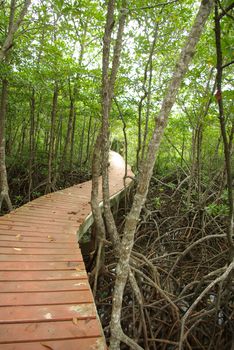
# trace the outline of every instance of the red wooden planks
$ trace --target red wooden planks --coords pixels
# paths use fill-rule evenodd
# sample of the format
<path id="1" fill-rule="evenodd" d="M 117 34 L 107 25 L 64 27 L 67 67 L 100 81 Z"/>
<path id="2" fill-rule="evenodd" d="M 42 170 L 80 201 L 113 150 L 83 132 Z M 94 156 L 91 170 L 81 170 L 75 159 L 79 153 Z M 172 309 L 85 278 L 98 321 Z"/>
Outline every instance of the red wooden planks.
<path id="1" fill-rule="evenodd" d="M 0 293 L 0 306 L 11 306 L 18 305 L 16 306 L 24 305 L 22 306 L 29 305 L 45 305 L 64 304 L 62 303 L 68 304 L 91 303 L 93 302 L 93 298 L 89 290 L 85 290 L 77 291 L 79 290 L 71 291 L 67 290 L 65 294 L 64 291 L 39 292 L 30 292 L 18 293 L 14 292 L 10 293 Z"/>
<path id="2" fill-rule="evenodd" d="M 87 279 L 87 275 L 85 270 L 80 270 L 82 269 L 77 268 L 77 270 L 58 270 L 52 271 L 48 270 L 30 271 L 32 270 L 26 271 L 13 271 L 0 271 L 0 282 L 5 281 L 3 282 L 12 281 L 37 281 L 58 280 L 62 280 L 83 279 Z"/>
<path id="3" fill-rule="evenodd" d="M 106 347 L 101 327 L 97 315 L 82 257 L 77 241 L 77 233 L 81 224 L 90 212 L 90 205 L 91 181 L 84 184 L 76 185 L 61 191 L 41 197 L 29 203 L 5 216 L 0 218 L 0 350 L 38 350 L 42 349 L 71 350 L 104 350 Z M 110 193 L 114 194 L 122 190 L 125 164 L 120 156 L 113 152 L 110 167 Z M 130 171 L 128 175 L 133 175 Z"/>
<path id="4" fill-rule="evenodd" d="M 45 341 L 30 343 L 17 343 L 5 344 L 1 344 L 1 350 L 57 350 L 65 350 L 63 349 L 70 350 L 95 350 L 106 349 L 105 343 L 104 342 L 103 337 L 93 337 L 95 338 L 75 339 L 70 339 L 55 341 L 57 340 L 51 341 Z"/>
<path id="5" fill-rule="evenodd" d="M 56 291 L 77 290 L 85 290 L 89 289 L 88 279 L 84 280 L 74 279 L 73 280 L 45 281 L 18 281 L 0 282 L 0 291 L 5 293 L 8 292 L 23 292 L 46 291 L 48 292 L 56 290 Z"/>
<path id="6" fill-rule="evenodd" d="M 79 269 L 84 267 L 83 261 L 61 261 L 51 262 L 45 261 L 47 262 L 29 261 L 20 261 L 20 265 L 19 262 L 6 261 L 0 263 L 0 269 L 4 271 L 23 271 L 44 270 L 73 270 L 78 268 Z"/>
<path id="7" fill-rule="evenodd" d="M 99 337 L 102 335 L 99 323 L 96 319 L 77 320 L 77 324 L 74 323 L 72 318 L 68 321 L 48 322 L 33 322 L 9 324 L 0 324 L 0 344 L 8 343 L 17 342 L 21 342 L 26 340 L 29 341 L 40 341 L 38 342 L 46 341 L 62 339 L 63 340 L 68 339 L 72 339 L 94 337 Z"/>
<path id="8" fill-rule="evenodd" d="M 0 317 L 0 323 L 35 322 L 40 322 L 52 320 L 57 321 L 72 320 L 74 316 L 77 320 L 86 319 L 92 319 L 96 317 L 96 311 L 95 307 L 93 303 L 88 303 L 82 304 L 70 304 L 48 305 L 12 306 L 4 307 L 1 308 Z"/>

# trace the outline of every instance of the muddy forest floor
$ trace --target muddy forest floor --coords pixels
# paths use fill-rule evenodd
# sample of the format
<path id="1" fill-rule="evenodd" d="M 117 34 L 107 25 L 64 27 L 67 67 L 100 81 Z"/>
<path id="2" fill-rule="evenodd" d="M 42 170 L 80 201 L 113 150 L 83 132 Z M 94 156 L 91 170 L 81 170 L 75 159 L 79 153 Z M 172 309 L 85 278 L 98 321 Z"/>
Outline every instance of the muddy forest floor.
<path id="1" fill-rule="evenodd" d="M 140 302 L 129 283 L 125 289 L 124 303 L 122 311 L 122 326 L 124 331 L 146 350 L 178 350 L 178 342 L 180 337 L 181 325 L 184 321 L 184 349 L 225 350 L 230 350 L 234 340 L 234 315 L 233 282 L 230 278 L 212 285 L 213 281 L 217 279 L 226 271 L 227 257 L 226 229 L 227 225 L 227 217 L 225 211 L 225 198 L 219 195 L 218 187 L 214 183 L 211 189 L 204 188 L 204 192 L 199 203 L 194 190 L 188 203 L 188 187 L 186 181 L 172 177 L 163 179 L 153 178 L 151 182 L 148 199 L 141 215 L 141 220 L 137 229 L 131 261 L 131 270 L 135 275 L 141 296 Z M 110 335 L 109 325 L 115 276 L 116 259 L 112 250 L 108 248 L 105 254 L 105 263 L 99 281 L 96 302 L 107 340 Z M 124 221 L 128 208 L 124 208 L 126 201 L 123 200 L 116 215 L 119 231 L 122 232 Z M 126 346 L 122 345 L 122 349 L 130 349 Z M 207 292 L 202 294 L 207 287 Z"/>

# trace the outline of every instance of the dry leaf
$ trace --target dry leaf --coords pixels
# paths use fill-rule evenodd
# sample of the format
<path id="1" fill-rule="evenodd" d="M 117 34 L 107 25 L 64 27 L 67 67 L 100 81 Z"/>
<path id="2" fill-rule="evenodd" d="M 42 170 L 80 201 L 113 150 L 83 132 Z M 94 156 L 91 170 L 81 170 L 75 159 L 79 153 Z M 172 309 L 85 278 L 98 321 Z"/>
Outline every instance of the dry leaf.
<path id="1" fill-rule="evenodd" d="M 16 237 L 18 240 L 22 240 L 24 238 L 19 234 L 17 234 Z"/>
<path id="2" fill-rule="evenodd" d="M 54 237 L 50 236 L 46 237 L 51 241 L 54 241 L 55 240 Z"/>
<path id="3" fill-rule="evenodd" d="M 44 343 L 40 343 L 42 346 L 50 350 L 54 350 L 52 347 Z"/>
<path id="4" fill-rule="evenodd" d="M 23 249 L 19 248 L 12 248 L 17 251 L 21 251 Z"/>
<path id="5" fill-rule="evenodd" d="M 78 325 L 78 319 L 75 317 L 73 317 L 72 321 L 74 325 Z"/>

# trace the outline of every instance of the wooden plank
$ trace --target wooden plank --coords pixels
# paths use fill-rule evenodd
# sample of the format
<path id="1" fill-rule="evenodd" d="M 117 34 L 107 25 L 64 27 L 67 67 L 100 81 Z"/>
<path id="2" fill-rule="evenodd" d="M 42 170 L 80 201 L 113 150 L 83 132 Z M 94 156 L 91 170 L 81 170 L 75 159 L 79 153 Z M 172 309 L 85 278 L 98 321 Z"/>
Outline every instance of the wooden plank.
<path id="1" fill-rule="evenodd" d="M 64 242 L 77 242 L 77 235 L 75 234 L 64 234 L 58 233 L 60 234 L 55 234 L 49 231 L 43 234 L 40 234 L 36 231 L 27 232 L 27 234 L 22 230 L 15 231 L 3 230 L 0 229 L 0 241 L 3 240 L 21 241 L 36 242 L 51 242 L 51 238 L 55 241 Z"/>
<path id="2" fill-rule="evenodd" d="M 74 228 L 70 228 L 68 229 L 63 227 L 61 228 L 60 226 L 60 230 L 56 229 L 48 228 L 42 228 L 42 226 L 39 230 L 37 227 L 32 226 L 24 227 L 20 226 L 20 227 L 16 225 L 12 226 L 4 225 L 6 226 L 1 225 L 3 226 L 0 226 L 0 233 L 3 232 L 3 233 L 7 231 L 10 233 L 8 234 L 16 235 L 20 233 L 28 235 L 28 234 L 32 235 L 32 232 L 36 236 L 46 236 L 51 234 L 55 234 L 59 236 L 64 235 L 73 235 L 75 236 L 79 228 L 79 224 L 74 230 Z"/>
<path id="3" fill-rule="evenodd" d="M 74 255 L 17 255 L 19 256 L 13 255 L 1 255 L 0 253 L 0 262 L 3 261 L 20 261 L 18 262 L 24 261 L 22 262 L 29 261 L 38 261 L 38 262 L 42 261 L 46 261 L 50 262 L 54 261 L 66 261 L 64 262 L 75 261 L 79 262 L 83 261 L 83 259 L 81 253 L 80 253 L 78 257 L 78 254 Z"/>
<path id="4" fill-rule="evenodd" d="M 61 248 L 57 249 L 55 245 L 53 247 L 53 243 L 51 241 L 51 247 L 49 248 L 36 248 L 30 247 L 32 248 L 26 247 L 20 247 L 22 248 L 16 247 L 1 247 L 1 254 L 5 254 L 8 255 L 13 254 L 17 256 L 18 255 L 46 255 L 69 255 L 69 254 L 81 257 L 80 249 L 77 247 L 73 246 L 73 248 L 67 248 L 63 249 Z"/>
<path id="5" fill-rule="evenodd" d="M 35 248 L 42 248 L 40 249 L 46 248 L 50 248 L 54 247 L 56 249 L 73 249 L 74 247 L 74 241 L 72 242 L 57 242 L 56 239 L 51 237 L 49 240 L 48 238 L 46 242 L 26 242 L 21 238 L 20 240 L 16 238 L 14 241 L 9 241 L 5 240 L 1 241 L 1 247 L 9 247 L 28 248 L 30 247 Z"/>
<path id="6" fill-rule="evenodd" d="M 69 227 L 69 228 L 74 226 L 75 228 L 75 224 L 74 224 L 68 220 L 65 220 L 65 223 L 61 224 L 61 223 L 54 222 L 50 222 L 48 219 L 48 222 L 42 221 L 38 218 L 35 222 L 25 221 L 18 220 L 16 217 L 13 221 L 12 219 L 10 220 L 4 219 L 0 220 L 0 228 L 4 226 L 8 226 L 8 227 L 12 226 L 17 227 L 21 227 L 22 229 L 30 227 L 41 228 L 43 229 L 45 227 L 50 230 L 51 229 L 53 230 L 59 228 L 60 230 L 61 226 L 63 227 Z"/>
<path id="7" fill-rule="evenodd" d="M 28 260 L 26 261 L 20 261 L 20 265 L 18 261 L 16 262 L 10 262 L 8 261 L 4 262 L 0 262 L 0 270 L 4 270 L 7 271 L 11 270 L 15 271 L 32 270 L 66 270 L 68 269 L 73 270 L 78 268 L 80 269 L 84 269 L 84 265 L 83 260 L 78 262 L 76 261 L 69 261 L 57 262 L 59 261 L 51 262 L 47 262 L 49 261 L 43 262 L 33 261 L 29 262 Z"/>
<path id="8" fill-rule="evenodd" d="M 102 337 L 94 337 L 96 338 L 72 339 L 60 340 L 35 342 L 25 343 L 21 343 L 1 344 L 1 350 L 66 350 L 108 350 Z"/>
<path id="9" fill-rule="evenodd" d="M 88 290 L 89 288 L 89 284 L 87 278 L 86 280 L 84 279 L 80 280 L 74 279 L 76 280 L 46 281 L 11 281 L 6 283 L 4 282 L 0 282 L 0 296 L 4 291 L 4 293 L 11 292 L 34 292 L 45 291 L 49 292 L 54 291 L 81 290 Z"/>
<path id="10" fill-rule="evenodd" d="M 56 215 L 53 216 L 49 210 L 49 214 L 47 210 L 47 215 L 42 217 L 41 213 L 38 213 L 38 215 L 35 215 L 35 210 L 28 214 L 24 213 L 18 214 L 16 213 L 3 220 L 1 220 L 3 225 L 4 224 L 11 225 L 17 222 L 19 224 L 17 225 L 26 226 L 26 222 L 27 224 L 36 225 L 47 225 L 48 223 L 48 226 L 52 225 L 55 227 L 63 225 L 74 224 L 76 223 L 76 220 L 80 218 L 80 215 L 87 215 L 91 211 L 87 209 L 84 211 L 82 210 L 76 211 L 77 215 L 71 215 L 68 213 L 73 213 L 72 211 L 70 212 L 64 212 L 62 217 L 60 211 L 60 216 Z"/>
<path id="11" fill-rule="evenodd" d="M 23 270 L 19 271 L 0 271 L 0 280 L 1 282 L 14 281 L 37 281 L 58 280 L 81 279 L 87 279 L 86 269 L 81 270 L 80 268 L 77 268 L 77 270 L 72 270 L 62 271 L 58 270 L 54 271 L 49 270 L 39 271 L 27 271 Z"/>
<path id="12" fill-rule="evenodd" d="M 77 225 L 68 224 L 66 225 L 58 225 L 56 228 L 56 225 L 48 227 L 49 226 L 44 225 L 44 226 L 39 223 L 37 224 L 39 225 L 33 225 L 29 223 L 24 223 L 26 224 L 21 225 L 21 223 L 15 222 L 8 223 L 4 222 L 4 223 L 0 221 L 0 229 L 5 229 L 13 231 L 22 230 L 20 231 L 27 232 L 34 231 L 40 233 L 49 233 L 47 232 L 71 234 L 75 232 L 77 228 Z"/>
<path id="13" fill-rule="evenodd" d="M 40 292 L 10 293 L 0 293 L 0 306 L 17 306 L 24 305 L 22 306 L 29 305 L 43 305 L 70 304 L 89 303 L 93 302 L 93 298 L 92 294 L 90 290 L 77 290 L 73 291 L 66 291 L 64 294 L 64 291 Z"/>
<path id="14" fill-rule="evenodd" d="M 78 320 L 90 318 L 89 319 L 96 317 L 96 311 L 95 307 L 93 303 L 86 303 L 84 304 L 70 304 L 48 305 L 41 305 L 19 306 L 1 307 L 0 318 L 0 323 L 5 324 L 3 323 L 34 322 L 42 322 L 47 320 L 56 321 L 61 321 L 72 320 L 74 316 Z"/>
<path id="15" fill-rule="evenodd" d="M 85 338 L 94 337 L 98 337 L 102 336 L 99 322 L 95 319 L 79 320 L 77 324 L 78 325 L 74 324 L 72 319 L 69 321 L 47 322 L 43 322 L 7 324 L 0 324 L 0 344 L 8 343 L 12 343 L 13 338 L 14 342 L 33 341 L 48 341 L 62 339 L 62 340 L 69 339 Z"/>
<path id="16" fill-rule="evenodd" d="M 30 213 L 26 214 L 26 213 L 11 215 L 8 219 L 12 221 L 17 220 L 17 222 L 20 222 L 25 223 L 25 221 L 32 224 L 42 223 L 45 224 L 49 223 L 50 225 L 54 225 L 54 224 L 58 225 L 65 224 L 72 222 L 76 222 L 76 221 L 79 217 L 79 213 L 76 215 L 69 215 L 66 213 L 64 213 L 65 218 L 61 219 L 61 214 L 60 212 L 60 217 L 56 216 L 48 215 L 47 217 L 45 216 L 43 217 L 39 212 L 37 216 L 33 211 L 30 215 Z M 88 209 L 87 212 L 89 212 Z"/>

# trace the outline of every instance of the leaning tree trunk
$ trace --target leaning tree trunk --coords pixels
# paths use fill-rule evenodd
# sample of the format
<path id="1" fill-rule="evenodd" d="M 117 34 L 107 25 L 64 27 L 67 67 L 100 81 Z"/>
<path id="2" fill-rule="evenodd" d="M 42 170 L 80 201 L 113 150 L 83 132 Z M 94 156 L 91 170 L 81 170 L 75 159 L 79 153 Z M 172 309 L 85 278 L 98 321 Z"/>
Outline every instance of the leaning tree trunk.
<path id="1" fill-rule="evenodd" d="M 152 174 L 156 157 L 165 128 L 167 124 L 170 112 L 175 101 L 182 80 L 187 72 L 189 64 L 195 52 L 196 46 L 200 38 L 203 29 L 213 6 L 213 0 L 203 0 L 189 35 L 175 67 L 174 73 L 165 94 L 160 111 L 155 120 L 155 128 L 150 142 L 148 147 L 148 151 L 146 157 L 141 166 L 139 174 L 139 180 L 134 198 L 132 207 L 129 214 L 126 219 L 124 230 L 123 238 L 121 243 L 120 256 L 116 269 L 117 273 L 116 281 L 113 296 L 113 301 L 111 321 L 111 331 L 110 350 L 120 350 L 120 341 L 128 342 L 129 340 L 123 332 L 121 326 L 121 312 L 124 290 L 127 280 L 129 272 L 129 262 L 134 241 L 134 236 L 140 214 L 142 207 L 145 202 L 148 190 L 149 184 Z"/>
<path id="2" fill-rule="evenodd" d="M 12 204 L 9 195 L 9 191 L 8 184 L 6 167 L 5 162 L 5 117 L 6 113 L 7 95 L 7 89 L 8 83 L 6 79 L 3 79 L 2 84 L 1 104 L 0 107 L 0 211 L 1 211 L 4 200 L 7 206 L 8 210 L 12 211 Z"/>

